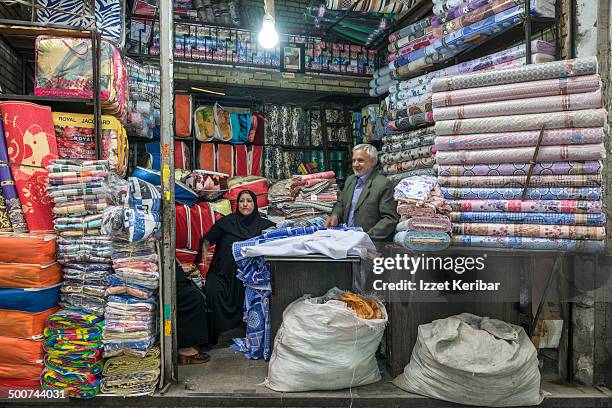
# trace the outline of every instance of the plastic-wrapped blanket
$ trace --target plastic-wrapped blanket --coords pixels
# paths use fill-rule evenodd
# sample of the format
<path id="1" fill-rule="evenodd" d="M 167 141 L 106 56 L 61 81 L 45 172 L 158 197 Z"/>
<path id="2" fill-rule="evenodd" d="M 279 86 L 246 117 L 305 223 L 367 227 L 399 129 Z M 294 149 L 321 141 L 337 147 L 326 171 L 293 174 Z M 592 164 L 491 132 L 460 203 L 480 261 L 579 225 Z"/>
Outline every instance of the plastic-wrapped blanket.
<path id="1" fill-rule="evenodd" d="M 36 96 L 72 97 L 93 99 L 93 68 L 91 46 L 91 39 L 81 38 L 66 38 L 39 36 L 36 40 L 36 63 L 35 87 L 34 91 Z M 127 70 L 118 50 L 110 42 L 102 40 L 100 50 L 100 85 L 101 89 L 100 96 L 104 113 L 124 118 L 126 114 L 127 96 Z"/>

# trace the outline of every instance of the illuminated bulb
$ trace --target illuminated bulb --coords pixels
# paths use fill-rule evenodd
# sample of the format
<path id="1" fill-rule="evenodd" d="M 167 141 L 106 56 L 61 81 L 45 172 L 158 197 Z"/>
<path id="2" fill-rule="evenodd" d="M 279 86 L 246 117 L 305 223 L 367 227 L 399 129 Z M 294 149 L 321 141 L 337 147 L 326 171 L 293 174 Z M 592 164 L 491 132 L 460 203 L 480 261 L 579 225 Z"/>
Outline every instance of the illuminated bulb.
<path id="1" fill-rule="evenodd" d="M 278 43 L 278 34 L 275 28 L 275 24 L 274 20 L 271 16 L 267 15 L 263 18 L 262 28 L 258 36 L 258 40 L 260 45 L 265 49 L 270 49 L 275 47 Z"/>

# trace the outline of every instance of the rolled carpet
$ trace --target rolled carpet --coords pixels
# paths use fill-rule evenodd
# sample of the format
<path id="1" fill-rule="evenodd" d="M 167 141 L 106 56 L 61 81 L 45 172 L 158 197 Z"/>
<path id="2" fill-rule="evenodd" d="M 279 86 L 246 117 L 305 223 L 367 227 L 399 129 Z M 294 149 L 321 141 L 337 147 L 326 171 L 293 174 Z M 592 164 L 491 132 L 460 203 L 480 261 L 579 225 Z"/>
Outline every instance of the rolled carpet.
<path id="1" fill-rule="evenodd" d="M 107 359 L 104 365 L 103 374 L 105 376 L 112 376 L 123 375 L 137 372 L 154 370 L 160 367 L 160 350 L 159 346 L 156 346 L 147 351 L 146 355 L 142 358 L 127 356 L 120 356 Z"/>
<path id="2" fill-rule="evenodd" d="M 101 393 L 107 395 L 130 396 L 139 396 L 152 395 L 156 388 L 160 373 L 159 367 L 158 369 L 136 372 L 129 374 L 111 376 L 103 378 L 101 382 L 100 389 Z"/>

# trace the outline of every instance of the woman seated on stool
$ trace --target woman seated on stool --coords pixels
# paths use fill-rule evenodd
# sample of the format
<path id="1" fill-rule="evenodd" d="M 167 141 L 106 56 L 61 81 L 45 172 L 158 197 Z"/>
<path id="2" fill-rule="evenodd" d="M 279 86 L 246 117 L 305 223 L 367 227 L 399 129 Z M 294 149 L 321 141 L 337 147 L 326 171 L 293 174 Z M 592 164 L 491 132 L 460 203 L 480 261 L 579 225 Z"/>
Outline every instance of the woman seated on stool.
<path id="1" fill-rule="evenodd" d="M 256 195 L 250 190 L 242 190 L 237 197 L 237 208 L 235 212 L 226 216 L 213 225 L 208 234 L 204 237 L 201 247 L 204 260 L 211 244 L 216 246 L 206 279 L 204 291 L 212 314 L 210 330 L 211 335 L 210 344 L 216 344 L 219 334 L 239 326 L 242 320 L 245 291 L 243 282 L 236 277 L 237 268 L 232 251 L 233 243 L 246 240 L 261 235 L 262 231 L 275 225 L 274 223 L 260 216 L 257 205 Z"/>
<path id="2" fill-rule="evenodd" d="M 210 359 L 209 355 L 202 351 L 210 341 L 209 331 L 209 327 L 210 314 L 206 304 L 206 298 L 204 294 L 186 275 L 180 264 L 176 261 L 175 268 L 177 311 L 177 327 L 178 359 L 180 365 L 197 364 L 207 363 Z"/>

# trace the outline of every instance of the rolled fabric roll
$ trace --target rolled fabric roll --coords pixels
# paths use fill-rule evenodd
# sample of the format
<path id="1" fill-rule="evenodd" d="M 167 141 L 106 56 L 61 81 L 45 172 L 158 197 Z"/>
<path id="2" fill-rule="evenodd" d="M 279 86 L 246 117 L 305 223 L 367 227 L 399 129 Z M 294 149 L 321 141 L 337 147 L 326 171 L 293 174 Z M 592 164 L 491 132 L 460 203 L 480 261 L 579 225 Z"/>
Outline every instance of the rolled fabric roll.
<path id="1" fill-rule="evenodd" d="M 525 185 L 527 176 L 457 176 L 447 177 L 441 176 L 437 178 L 440 186 L 455 187 L 522 187 Z M 592 174 L 590 175 L 556 175 L 532 176 L 529 181 L 529 187 L 597 187 L 602 185 L 602 178 L 600 174 Z"/>
<path id="2" fill-rule="evenodd" d="M 503 223 L 514 224 L 516 223 L 529 224 L 582 225 L 589 226 L 604 226 L 606 219 L 605 214 L 553 213 L 523 212 L 452 212 L 450 215 L 451 221 L 455 223 Z"/>
<path id="3" fill-rule="evenodd" d="M 439 176 L 495 176 L 504 175 L 508 176 L 519 175 L 526 176 L 531 166 L 530 163 L 493 163 L 489 164 L 455 165 L 438 165 Z M 570 161 L 561 161 L 559 162 L 538 162 L 533 166 L 532 175 L 549 175 L 558 174 L 562 175 L 571 174 L 599 174 L 602 170 L 602 161 L 586 161 L 582 162 Z"/>
<path id="4" fill-rule="evenodd" d="M 560 239 L 544 238 L 518 237 L 494 237 L 488 236 L 466 235 L 461 234 L 452 236 L 452 245 L 474 247 L 499 248 L 526 249 L 533 250 L 574 251 L 594 253 L 604 251 L 605 247 L 605 241 L 587 240 Z"/>
<path id="5" fill-rule="evenodd" d="M 466 199 L 464 200 L 453 200 L 449 201 L 452 211 L 459 212 L 529 212 L 552 213 L 557 213 L 598 214 L 602 213 L 602 201 L 557 200 L 525 200 L 515 199 L 511 200 L 497 199 Z"/>
<path id="6" fill-rule="evenodd" d="M 446 249 L 450 244 L 450 238 L 448 234 L 442 233 L 428 233 L 409 231 L 400 231 L 394 237 L 394 242 L 409 249 L 417 251 L 434 251 Z"/>
<path id="7" fill-rule="evenodd" d="M 583 226 L 550 225 L 530 224 L 505 224 L 483 223 L 453 223 L 453 234 L 470 235 L 500 236 L 548 238 L 569 239 L 601 240 L 605 239 L 605 228 L 601 227 Z"/>
<path id="8" fill-rule="evenodd" d="M 437 92 L 471 88 L 541 80 L 596 74 L 598 68 L 596 56 L 587 58 L 559 61 L 543 64 L 533 64 L 522 67 L 506 70 L 502 72 L 486 72 L 475 75 L 462 75 L 446 78 L 437 78 L 432 81 L 432 91 Z"/>
<path id="9" fill-rule="evenodd" d="M 602 196 L 602 189 L 599 187 L 563 187 L 559 188 L 533 187 L 526 190 L 526 198 L 533 200 L 573 200 L 600 201 Z M 472 199 L 480 199 L 509 200 L 522 198 L 523 188 L 509 188 L 505 187 L 493 188 L 462 188 L 442 187 L 445 199 L 449 200 Z"/>

